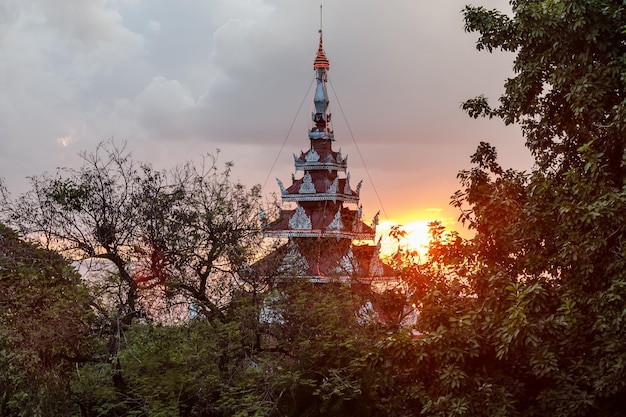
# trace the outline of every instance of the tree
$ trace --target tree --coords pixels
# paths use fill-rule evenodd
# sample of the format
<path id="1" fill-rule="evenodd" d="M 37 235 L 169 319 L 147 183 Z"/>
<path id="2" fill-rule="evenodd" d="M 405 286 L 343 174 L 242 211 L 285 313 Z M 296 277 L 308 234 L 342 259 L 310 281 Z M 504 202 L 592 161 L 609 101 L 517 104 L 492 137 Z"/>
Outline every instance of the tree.
<path id="1" fill-rule="evenodd" d="M 136 201 L 142 220 L 138 233 L 144 240 L 138 244 L 149 255 L 143 269 L 137 275 L 143 286 L 163 285 L 171 296 L 178 296 L 193 303 L 194 312 L 212 319 L 225 320 L 224 312 L 234 292 L 246 285 L 253 285 L 258 282 L 246 279 L 251 272 L 249 266 L 252 260 L 260 255 L 261 226 L 259 217 L 260 199 L 260 186 L 254 186 L 249 190 L 240 183 L 232 183 L 230 176 L 233 163 L 227 163 L 223 171 L 218 170 L 216 156 L 207 156 L 198 164 L 188 162 L 163 174 L 144 167 L 144 177 L 141 181 L 143 191 Z"/>
<path id="2" fill-rule="evenodd" d="M 32 189 L 13 202 L 5 198 L 3 206 L 3 213 L 8 224 L 13 224 L 28 238 L 41 241 L 48 248 L 56 250 L 74 261 L 92 268 L 103 268 L 108 275 L 114 274 L 119 280 L 117 287 L 122 292 L 111 297 L 119 301 L 116 305 L 118 317 L 125 323 L 140 315 L 137 288 L 133 280 L 132 265 L 134 260 L 133 243 L 139 238 L 137 231 L 141 220 L 133 198 L 140 190 L 137 178 L 139 169 L 129 155 L 112 143 L 101 143 L 93 153 L 81 153 L 85 165 L 79 169 L 59 169 L 56 175 L 43 174 L 31 177 Z M 84 261 L 94 261 L 89 265 Z"/>
<path id="3" fill-rule="evenodd" d="M 205 320 L 193 320 L 188 322 L 166 325 L 134 322 L 126 331 L 119 355 L 121 372 L 127 385 L 125 392 L 119 392 L 111 382 L 110 375 L 112 364 L 104 362 L 91 362 L 80 368 L 71 381 L 71 392 L 81 410 L 81 416 L 125 416 L 130 415 L 153 416 L 230 416 L 233 406 L 223 399 L 227 394 L 234 375 L 245 366 L 237 323 L 210 323 Z"/>
<path id="4" fill-rule="evenodd" d="M 511 2 L 512 14 L 472 6 L 465 9 L 466 30 L 479 32 L 478 49 L 516 52 L 515 76 L 507 81 L 499 105 L 492 108 L 484 96 L 467 101 L 463 106 L 471 116 L 501 117 L 505 123 L 519 123 L 537 165 L 530 173 L 504 169 L 498 164 L 496 149 L 482 142 L 471 159 L 476 167 L 459 172 L 462 189 L 453 196 L 452 203 L 461 210 L 461 219 L 476 235 L 467 241 L 446 234 L 435 224 L 430 262 L 413 272 L 414 287 L 421 289 L 419 339 L 407 340 L 398 334 L 379 346 L 369 362 L 398 356 L 401 347 L 414 361 L 410 372 L 394 361 L 388 382 L 413 380 L 414 392 L 401 398 L 388 394 L 403 414 L 412 408 L 426 415 L 619 416 L 625 408 L 626 334 L 622 320 L 626 297 L 626 260 L 623 243 L 626 239 L 625 145 L 626 87 L 622 74 L 626 73 L 624 27 L 626 8 L 618 2 L 597 0 L 573 1 L 531 0 Z"/>
<path id="5" fill-rule="evenodd" d="M 258 217 L 259 186 L 247 190 L 242 184 L 232 182 L 230 176 L 232 164 L 228 163 L 223 171 L 217 170 L 216 157 L 208 156 L 199 165 L 191 162 L 163 171 L 155 170 L 150 164 L 135 161 L 129 153 L 112 142 L 103 142 L 91 153 L 81 153 L 85 165 L 78 169 L 60 169 L 55 176 L 44 174 L 31 178 L 33 189 L 12 202 L 6 198 L 3 210 L 6 220 L 13 223 L 27 236 L 38 239 L 77 262 L 92 261 L 88 265 L 102 268 L 108 277 L 117 277 L 117 281 L 112 284 L 122 292 L 108 296 L 116 302 L 121 323 L 130 323 L 133 318 L 149 315 L 147 290 L 157 287 L 165 290 L 160 296 L 182 295 L 186 304 L 193 302 L 196 309 L 205 314 L 224 318 L 221 310 L 236 284 L 237 272 L 243 272 L 244 261 L 257 255 L 251 248 L 257 248 L 260 228 Z"/>
<path id="6" fill-rule="evenodd" d="M 464 107 L 473 116 L 501 117 L 506 123 L 520 123 L 528 146 L 535 158 L 541 172 L 563 174 L 573 168 L 583 168 L 586 163 L 577 149 L 589 143 L 594 153 L 601 154 L 606 165 L 607 175 L 613 186 L 621 187 L 624 176 L 623 157 L 626 126 L 626 111 L 623 74 L 626 70 L 624 34 L 626 11 L 622 3 L 608 0 L 595 0 L 547 1 L 511 1 L 513 17 L 496 10 L 488 11 L 481 7 L 465 7 L 465 30 L 480 32 L 476 48 L 491 51 L 498 49 L 516 53 L 514 65 L 516 76 L 506 81 L 504 94 L 500 99 L 499 106 L 491 108 L 484 96 L 465 102 Z"/>
<path id="7" fill-rule="evenodd" d="M 99 374 L 108 376 L 114 390 L 135 408 L 140 399 L 132 397 L 138 393 L 126 379 L 123 364 L 125 333 L 137 319 L 172 323 L 176 320 L 186 320 L 190 312 L 212 320 L 225 321 L 225 312 L 237 290 L 247 291 L 256 284 L 245 266 L 256 254 L 254 245 L 258 236 L 257 203 L 259 188 L 254 186 L 249 192 L 242 184 L 231 181 L 229 163 L 221 173 L 216 166 L 216 159 L 209 156 L 199 165 L 191 163 L 161 171 L 155 170 L 150 164 L 136 162 L 127 151 L 111 142 L 103 142 L 91 153 L 81 153 L 84 165 L 77 169 L 60 169 L 54 176 L 43 174 L 31 178 L 32 190 L 12 202 L 4 192 L 2 213 L 7 221 L 15 225 L 29 239 L 40 241 L 90 270 L 84 278 L 94 295 L 94 307 L 101 325 L 101 333 L 108 338 L 105 343 L 106 352 L 93 358 L 97 363 L 88 374 L 100 381 Z M 173 317 L 165 314 L 174 310 Z"/>
<path id="8" fill-rule="evenodd" d="M 17 233 L 0 223 L 0 414 L 4 416 L 40 415 L 44 416 L 69 415 L 75 408 L 67 387 L 74 368 L 88 360 L 94 341 L 93 332 L 94 318 L 90 307 L 91 299 L 78 274 L 68 261 L 55 253 L 19 239 Z"/>
<path id="9" fill-rule="evenodd" d="M 515 76 L 505 82 L 505 93 L 494 108 L 483 95 L 463 104 L 471 117 L 487 116 L 519 124 L 537 164 L 529 173 L 501 168 L 495 148 L 482 142 L 471 160 L 475 167 L 460 172 L 461 189 L 452 198 L 452 204 L 461 210 L 460 219 L 476 234 L 467 241 L 433 223 L 429 261 L 423 265 L 409 265 L 399 272 L 411 285 L 420 313 L 415 339 L 400 331 L 379 342 L 362 361 L 364 394 L 388 405 L 381 411 L 389 415 L 478 416 L 621 416 L 626 408 L 626 384 L 624 380 L 626 349 L 623 315 L 626 308 L 626 197 L 625 176 L 626 44 L 625 37 L 626 7 L 619 2 L 596 0 L 511 0 L 511 14 L 477 7 L 465 8 L 465 30 L 479 32 L 478 49 L 515 52 Z"/>
<path id="10" fill-rule="evenodd" d="M 231 374 L 225 378 L 219 401 L 223 415 L 290 416 L 375 415 L 370 413 L 370 403 L 361 396 L 358 378 L 352 363 L 366 354 L 384 328 L 374 322 L 367 323 L 359 313 L 365 301 L 347 285 L 340 283 L 316 284 L 297 279 L 281 281 L 265 298 L 264 309 L 257 324 L 262 334 L 261 343 L 257 345 L 247 337 L 246 319 L 237 317 L 246 313 L 245 306 L 253 304 L 249 296 L 229 316 L 239 327 L 239 344 L 231 344 L 230 357 Z M 239 346 L 239 349 L 232 350 L 232 346 Z"/>

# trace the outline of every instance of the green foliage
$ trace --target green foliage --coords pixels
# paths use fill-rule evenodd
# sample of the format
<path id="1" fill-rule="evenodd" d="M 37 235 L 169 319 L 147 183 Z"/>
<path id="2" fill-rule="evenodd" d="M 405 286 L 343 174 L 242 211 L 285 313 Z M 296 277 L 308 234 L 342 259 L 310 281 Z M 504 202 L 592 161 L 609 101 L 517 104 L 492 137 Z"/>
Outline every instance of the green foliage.
<path id="1" fill-rule="evenodd" d="M 73 408 L 65 382 L 73 370 L 73 363 L 81 362 L 92 346 L 91 327 L 93 317 L 89 306 L 90 298 L 86 288 L 81 285 L 78 275 L 68 262 L 57 254 L 21 240 L 15 232 L 0 223 L 0 414 L 4 416 L 16 416 L 31 415 L 46 416 L 63 415 Z"/>
<path id="2" fill-rule="evenodd" d="M 623 29 L 626 18 L 626 9 L 622 3 L 610 0 L 560 1 L 545 0 L 541 1 L 511 1 L 513 16 L 479 7 L 465 7 L 465 30 L 479 32 L 478 49 L 511 51 L 516 53 L 514 68 L 517 75 L 505 82 L 505 93 L 500 99 L 500 105 L 492 109 L 483 97 L 465 102 L 464 107 L 472 116 L 485 115 L 501 117 L 506 123 L 519 123 L 525 135 L 527 146 L 535 156 L 540 170 L 564 172 L 583 163 L 575 149 L 591 141 L 596 152 L 604 154 L 610 179 L 618 186 L 623 178 L 622 158 L 626 128 L 626 105 L 624 94 L 626 87 L 626 51 Z"/>
<path id="3" fill-rule="evenodd" d="M 186 325 L 166 326 L 134 323 L 124 334 L 123 341 L 118 357 L 125 386 L 123 391 L 110 382 L 116 368 L 109 363 L 94 363 L 83 365 L 72 382 L 72 391 L 83 410 L 89 410 L 96 415 L 180 416 L 227 415 L 221 412 L 219 400 L 224 385 L 226 371 L 220 367 L 222 359 L 237 350 L 232 345 L 234 334 L 232 328 L 195 321 Z"/>
<path id="4" fill-rule="evenodd" d="M 484 95 L 468 101 L 463 106 L 471 117 L 500 117 L 507 123 L 520 123 L 537 166 L 529 173 L 503 169 L 497 162 L 496 149 L 482 142 L 470 160 L 476 167 L 459 172 L 462 189 L 453 195 L 452 204 L 461 210 L 460 218 L 476 235 L 466 241 L 433 224 L 429 263 L 407 268 L 402 276 L 410 283 L 421 311 L 414 340 L 398 334 L 381 343 L 365 362 L 373 369 L 388 366 L 391 370 L 379 373 L 374 386 L 392 387 L 380 393 L 397 409 L 393 415 L 552 416 L 622 416 L 626 387 L 623 377 L 626 354 L 622 317 L 626 307 L 623 290 L 626 285 L 625 231 L 625 102 L 626 45 L 622 31 L 626 8 L 618 1 L 511 1 L 512 15 L 473 6 L 465 9 L 466 30 L 479 32 L 478 49 L 516 52 L 515 77 L 507 80 L 498 107 L 490 107 Z M 394 396 L 397 387 L 414 386 L 412 394 L 402 389 Z M 405 356 L 411 358 L 410 365 L 400 359 Z"/>
<path id="5" fill-rule="evenodd" d="M 515 77 L 507 81 L 498 107 L 491 107 L 483 95 L 462 105 L 471 117 L 500 117 L 507 123 L 520 123 L 537 166 L 529 173 L 503 169 L 498 163 L 496 149 L 482 142 L 470 160 L 476 167 L 458 173 L 462 188 L 452 198 L 452 204 L 460 210 L 460 220 L 476 234 L 468 241 L 434 223 L 428 263 L 420 265 L 405 265 L 399 274 L 409 285 L 421 315 L 413 334 L 399 332 L 376 344 L 375 349 L 361 360 L 365 378 L 387 415 L 470 416 L 621 416 L 626 408 L 624 317 L 625 305 L 626 180 L 625 171 L 626 46 L 623 30 L 626 8 L 619 1 L 511 1 L 512 15 L 473 6 L 465 9 L 466 30 L 479 32 L 478 50 L 516 52 Z"/>
<path id="6" fill-rule="evenodd" d="M 280 321 L 269 321 L 259 316 L 260 312 L 250 294 L 241 296 L 228 313 L 226 322 L 205 320 L 201 318 L 177 325 L 156 325 L 148 323 L 135 323 L 124 332 L 117 358 L 125 386 L 123 390 L 112 382 L 112 375 L 118 372 L 116 361 L 106 362 L 96 361 L 82 365 L 71 381 L 72 396 L 86 415 L 197 416 L 276 416 L 366 415 L 375 415 L 373 404 L 362 396 L 366 388 L 359 377 L 363 368 L 359 363 L 379 337 L 379 328 L 371 325 L 358 325 L 358 312 L 362 301 L 345 285 L 332 286 L 333 291 L 320 290 L 319 286 L 302 282 L 292 282 L 281 286 L 263 304 L 266 311 L 262 317 L 269 317 L 268 309 L 273 309 Z M 252 333 L 261 338 L 259 345 Z"/>
<path id="7" fill-rule="evenodd" d="M 281 284 L 276 292 L 265 304 L 273 313 L 273 320 L 265 324 L 263 357 L 265 358 L 264 365 L 270 367 L 276 390 L 279 394 L 271 415 L 315 416 L 322 415 L 368 415 L 371 404 L 363 399 L 362 382 L 359 378 L 359 368 L 354 365 L 368 350 L 382 330 L 376 323 L 366 324 L 359 319 L 359 312 L 364 305 L 366 293 L 359 295 L 346 284 L 315 284 L 295 280 Z"/>

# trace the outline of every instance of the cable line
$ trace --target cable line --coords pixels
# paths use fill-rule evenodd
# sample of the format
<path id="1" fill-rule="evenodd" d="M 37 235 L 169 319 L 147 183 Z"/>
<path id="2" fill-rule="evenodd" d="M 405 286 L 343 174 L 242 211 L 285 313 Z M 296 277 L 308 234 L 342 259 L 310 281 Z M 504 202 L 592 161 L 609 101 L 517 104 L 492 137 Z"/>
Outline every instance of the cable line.
<path id="1" fill-rule="evenodd" d="M 309 94 L 312 85 L 316 78 L 313 78 L 301 102 L 288 130 L 283 142 L 277 155 L 266 177 L 262 187 L 262 191 L 264 189 L 271 174 L 283 150 L 292 129 L 304 103 Z"/>
<path id="2" fill-rule="evenodd" d="M 390 220 L 387 214 L 379 194 L 377 190 L 370 174 L 369 170 L 353 134 L 352 130 L 343 110 L 337 94 L 334 88 L 332 81 L 329 78 L 328 81 L 334 94 L 337 102 L 338 107 L 345 121 L 354 144 L 356 148 L 364 167 L 375 194 L 377 198 L 384 216 L 386 220 Z"/>

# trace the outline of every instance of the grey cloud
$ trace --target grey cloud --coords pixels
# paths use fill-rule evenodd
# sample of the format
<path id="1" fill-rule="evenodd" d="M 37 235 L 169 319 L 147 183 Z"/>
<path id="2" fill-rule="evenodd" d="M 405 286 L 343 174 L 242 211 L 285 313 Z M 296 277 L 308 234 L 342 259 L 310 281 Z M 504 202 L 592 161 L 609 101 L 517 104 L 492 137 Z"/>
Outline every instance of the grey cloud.
<path id="1" fill-rule="evenodd" d="M 319 22 L 319 0 L 191 0 L 179 3 L 168 0 L 7 0 L 0 4 L 0 81 L 7 80 L 0 90 L 0 174 L 10 184 L 19 184 L 22 178 L 64 164 L 77 163 L 76 152 L 92 148 L 97 141 L 111 137 L 129 140 L 130 149 L 158 165 L 170 164 L 174 158 L 193 157 L 220 147 L 224 160 L 234 160 L 238 177 L 249 184 L 266 177 L 313 76 L 312 63 L 317 46 Z M 354 178 L 366 176 L 351 137 L 352 133 L 368 166 L 386 182 L 376 187 L 388 194 L 418 186 L 440 190 L 441 205 L 446 205 L 457 170 L 466 167 L 469 155 L 480 139 L 496 143 L 504 161 L 521 166 L 527 162 L 518 132 L 494 122 L 486 123 L 469 119 L 459 108 L 461 101 L 484 92 L 494 100 L 500 93 L 503 80 L 511 74 L 511 56 L 475 52 L 473 35 L 463 32 L 461 12 L 466 0 L 426 1 L 405 0 L 383 3 L 372 0 L 346 0 L 324 4 L 324 42 L 331 64 L 331 107 L 338 146 L 350 155 Z M 293 169 L 291 153 L 306 148 L 311 95 L 307 97 L 271 176 L 286 178 Z M 507 0 L 473 0 L 487 7 L 507 8 Z M 426 187 L 420 178 L 426 175 L 430 182 Z"/>
<path id="2" fill-rule="evenodd" d="M 104 7 L 104 2 L 100 0 L 58 0 L 52 1 L 40 0 L 35 2 L 37 8 L 41 13 L 50 27 L 63 36 L 80 43 L 91 44 L 99 41 L 111 39 L 121 28 L 121 16 L 116 10 Z"/>

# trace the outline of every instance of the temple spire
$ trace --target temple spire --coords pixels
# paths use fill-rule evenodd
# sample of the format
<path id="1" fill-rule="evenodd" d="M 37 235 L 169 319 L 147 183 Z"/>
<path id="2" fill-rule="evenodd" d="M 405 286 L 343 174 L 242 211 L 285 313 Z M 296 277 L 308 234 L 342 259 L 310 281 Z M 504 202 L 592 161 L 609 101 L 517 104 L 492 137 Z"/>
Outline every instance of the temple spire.
<path id="1" fill-rule="evenodd" d="M 326 88 L 327 76 L 327 72 L 330 67 L 329 61 L 325 53 L 323 46 L 322 13 L 322 7 L 320 4 L 320 16 L 319 43 L 313 67 L 316 74 L 316 80 L 317 84 L 314 97 L 314 105 L 315 109 L 312 115 L 312 120 L 314 124 L 312 128 L 309 132 L 309 138 L 313 140 L 316 139 L 333 139 L 332 130 L 330 124 L 330 115 L 328 111 L 329 102 L 328 95 Z"/>
<path id="2" fill-rule="evenodd" d="M 328 70 L 330 66 L 327 58 L 323 48 L 323 45 L 322 34 L 320 30 L 320 36 L 318 49 L 314 63 L 314 69 L 317 69 L 315 70 L 321 69 Z"/>
<path id="3" fill-rule="evenodd" d="M 371 226 L 363 222 L 360 201 L 360 182 L 355 191 L 351 187 L 346 155 L 333 149 L 334 136 L 329 108 L 329 98 L 326 87 L 328 79 L 329 63 L 323 46 L 321 7 L 320 18 L 319 43 L 313 66 L 316 84 L 313 100 L 312 119 L 313 123 L 308 133 L 310 147 L 298 156 L 294 154 L 295 175 L 292 173 L 290 186 L 277 180 L 282 201 L 286 206 L 280 210 L 278 218 L 266 226 L 263 233 L 267 237 L 289 238 L 291 246 L 278 248 L 272 256 L 285 260 L 285 264 L 294 264 L 292 252 L 298 253 L 304 270 L 297 270 L 296 274 L 314 282 L 329 282 L 335 279 L 351 283 L 353 279 L 362 279 L 365 284 L 373 280 L 372 266 L 377 258 L 377 247 L 364 242 L 374 241 L 376 234 L 375 225 Z M 269 263 L 270 269 L 275 270 L 274 263 Z M 297 175 L 299 171 L 303 172 L 302 176 Z"/>
<path id="4" fill-rule="evenodd" d="M 314 63 L 314 69 L 316 70 L 320 69 L 329 70 L 330 65 L 323 48 L 323 39 L 322 16 L 322 5 L 320 5 L 320 28 L 318 32 L 320 33 L 318 49 Z"/>
<path id="5" fill-rule="evenodd" d="M 322 20 L 323 18 L 323 14 L 322 10 L 323 6 L 324 5 L 320 4 L 320 28 L 319 32 L 321 33 L 323 28 Z"/>

